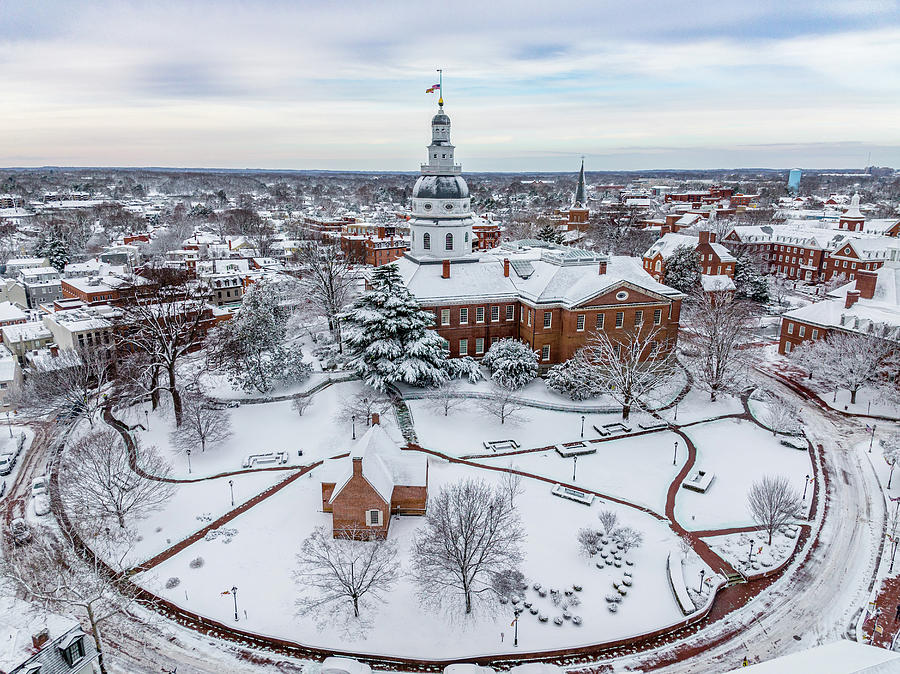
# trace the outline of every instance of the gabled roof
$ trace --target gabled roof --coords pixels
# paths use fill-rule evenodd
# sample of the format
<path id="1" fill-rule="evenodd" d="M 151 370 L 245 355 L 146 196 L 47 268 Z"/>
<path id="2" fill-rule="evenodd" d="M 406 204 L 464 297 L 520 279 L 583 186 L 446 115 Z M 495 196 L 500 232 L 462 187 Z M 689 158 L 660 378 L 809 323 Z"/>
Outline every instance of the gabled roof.
<path id="1" fill-rule="evenodd" d="M 351 449 L 349 457 L 343 460 L 346 466 L 332 493 L 329 503 L 333 503 L 335 499 L 353 477 L 353 459 L 362 459 L 362 475 L 384 501 L 390 504 L 394 486 L 424 486 L 426 482 L 426 460 L 423 455 L 413 452 L 403 452 L 400 447 L 379 423 L 369 428 L 357 441 Z"/>

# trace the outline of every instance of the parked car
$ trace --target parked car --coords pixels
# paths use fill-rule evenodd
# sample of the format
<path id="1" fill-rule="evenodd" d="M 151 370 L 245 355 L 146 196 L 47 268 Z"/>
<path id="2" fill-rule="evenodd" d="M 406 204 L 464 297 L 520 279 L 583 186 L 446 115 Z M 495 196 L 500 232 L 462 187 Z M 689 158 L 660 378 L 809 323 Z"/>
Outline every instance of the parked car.
<path id="1" fill-rule="evenodd" d="M 48 480 L 47 476 L 39 476 L 33 480 L 31 492 L 32 497 L 35 497 L 47 494 L 48 488 Z"/>
<path id="2" fill-rule="evenodd" d="M 10 474 L 16 462 L 16 457 L 12 454 L 2 454 L 0 457 L 0 475 L 6 475 Z"/>
<path id="3" fill-rule="evenodd" d="M 10 525 L 10 529 L 14 543 L 17 545 L 21 545 L 27 543 L 31 538 L 31 532 L 25 520 L 21 518 L 17 518 L 12 520 Z"/>
<path id="4" fill-rule="evenodd" d="M 6 483 L 7 482 L 4 481 L 0 482 L 0 497 L 2 497 L 5 495 L 6 487 Z"/>
<path id="5" fill-rule="evenodd" d="M 50 501 L 48 495 L 44 494 L 40 494 L 34 498 L 34 512 L 36 516 L 44 516 L 50 512 Z"/>

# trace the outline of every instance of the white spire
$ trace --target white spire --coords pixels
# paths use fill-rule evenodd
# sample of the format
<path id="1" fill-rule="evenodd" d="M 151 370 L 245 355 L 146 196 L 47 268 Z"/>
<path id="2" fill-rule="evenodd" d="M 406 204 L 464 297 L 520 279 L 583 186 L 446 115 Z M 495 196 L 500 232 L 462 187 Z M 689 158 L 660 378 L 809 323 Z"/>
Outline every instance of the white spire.
<path id="1" fill-rule="evenodd" d="M 860 201 L 859 193 L 855 193 L 851 200 L 850 206 L 846 212 L 841 216 L 845 219 L 863 219 L 864 217 L 861 212 L 859 207 Z"/>

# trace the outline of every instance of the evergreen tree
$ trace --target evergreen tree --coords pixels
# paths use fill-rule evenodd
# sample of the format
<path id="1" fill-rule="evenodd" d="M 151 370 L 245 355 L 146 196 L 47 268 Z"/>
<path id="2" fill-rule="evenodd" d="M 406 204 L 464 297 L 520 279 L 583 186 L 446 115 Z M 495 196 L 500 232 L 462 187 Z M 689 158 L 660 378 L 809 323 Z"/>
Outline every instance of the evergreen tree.
<path id="1" fill-rule="evenodd" d="M 736 256 L 734 279 L 737 296 L 761 303 L 767 303 L 770 297 L 768 283 L 766 279 L 757 268 L 751 256 L 746 253 L 742 253 Z"/>
<path id="2" fill-rule="evenodd" d="M 563 240 L 563 235 L 557 230 L 555 226 L 550 223 L 547 223 L 542 226 L 535 236 L 539 240 L 557 244 L 562 244 Z"/>
<path id="3" fill-rule="evenodd" d="M 481 362 L 491 370 L 491 377 L 498 385 L 511 390 L 521 389 L 533 379 L 538 374 L 538 354 L 525 343 L 511 338 L 505 338 L 493 343 Z"/>
<path id="4" fill-rule="evenodd" d="M 303 362 L 302 351 L 285 343 L 289 310 L 280 304 L 280 293 L 270 285 L 257 283 L 253 286 L 243 299 L 242 305 L 236 316 L 216 332 L 210 346 L 211 360 L 226 372 L 231 383 L 248 392 L 257 391 L 263 393 L 270 391 L 277 385 L 285 385 L 306 379 L 311 371 L 310 365 Z"/>
<path id="5" fill-rule="evenodd" d="M 683 245 L 676 248 L 673 252 L 665 261 L 665 269 L 664 284 L 688 294 L 699 286 L 701 280 L 700 263 L 694 248 L 687 245 Z"/>
<path id="6" fill-rule="evenodd" d="M 544 377 L 546 386 L 550 389 L 568 396 L 573 400 L 580 401 L 599 396 L 602 392 L 602 388 L 594 378 L 585 376 L 583 365 L 573 358 L 551 367 Z"/>
<path id="7" fill-rule="evenodd" d="M 348 366 L 370 386 L 383 393 L 389 385 L 400 382 L 418 386 L 432 386 L 446 382 L 450 377 L 450 368 L 443 338 L 430 328 L 434 323 L 434 314 L 421 308 L 404 284 L 395 265 L 385 265 L 374 269 L 370 279 L 370 289 L 354 301 L 350 308 L 340 316 L 344 326 L 344 345 L 349 358 Z"/>
<path id="8" fill-rule="evenodd" d="M 63 240 L 56 236 L 52 236 L 48 238 L 41 238 L 35 246 L 35 252 L 38 256 L 48 258 L 51 266 L 61 273 L 63 272 L 70 259 L 70 253 L 67 245 Z"/>

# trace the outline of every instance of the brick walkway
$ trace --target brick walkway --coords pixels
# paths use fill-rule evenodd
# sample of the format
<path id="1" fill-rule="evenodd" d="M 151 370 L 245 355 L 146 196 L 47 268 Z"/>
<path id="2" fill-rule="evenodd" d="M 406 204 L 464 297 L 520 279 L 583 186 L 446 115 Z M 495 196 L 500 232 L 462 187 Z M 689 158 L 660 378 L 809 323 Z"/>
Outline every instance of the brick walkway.
<path id="1" fill-rule="evenodd" d="M 877 624 L 883 629 L 882 633 L 873 633 L 876 623 L 875 616 L 869 615 L 863 622 L 863 634 L 872 639 L 871 643 L 876 646 L 890 649 L 895 637 L 900 630 L 900 620 L 896 620 L 897 608 L 900 604 L 900 576 L 893 576 L 883 581 L 875 601 L 875 606 L 883 611 L 877 620 Z M 895 565 L 895 571 L 900 569 L 900 565 Z"/>

